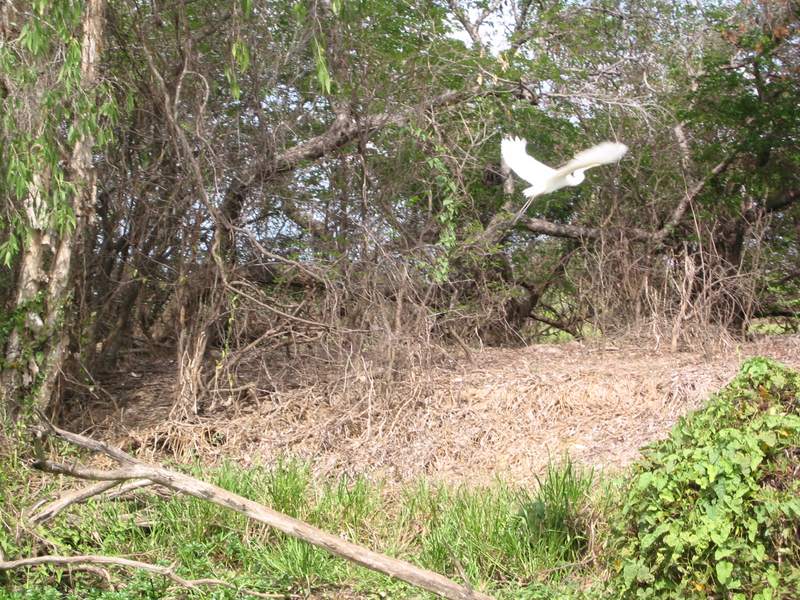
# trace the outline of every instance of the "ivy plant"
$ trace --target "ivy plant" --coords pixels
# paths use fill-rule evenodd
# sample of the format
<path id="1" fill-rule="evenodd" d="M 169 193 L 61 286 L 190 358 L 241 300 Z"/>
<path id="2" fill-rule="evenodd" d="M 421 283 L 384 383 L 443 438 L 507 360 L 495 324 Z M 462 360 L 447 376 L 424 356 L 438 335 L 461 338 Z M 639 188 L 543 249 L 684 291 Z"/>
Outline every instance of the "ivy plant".
<path id="1" fill-rule="evenodd" d="M 800 453 L 800 375 L 764 358 L 746 361 L 736 379 L 713 398 L 708 407 L 679 421 L 669 438 L 645 450 L 643 461 L 636 467 L 620 511 L 614 520 L 615 574 L 609 585 L 614 598 L 721 598 L 766 600 L 796 598 L 800 585 L 800 481 L 797 464 Z"/>

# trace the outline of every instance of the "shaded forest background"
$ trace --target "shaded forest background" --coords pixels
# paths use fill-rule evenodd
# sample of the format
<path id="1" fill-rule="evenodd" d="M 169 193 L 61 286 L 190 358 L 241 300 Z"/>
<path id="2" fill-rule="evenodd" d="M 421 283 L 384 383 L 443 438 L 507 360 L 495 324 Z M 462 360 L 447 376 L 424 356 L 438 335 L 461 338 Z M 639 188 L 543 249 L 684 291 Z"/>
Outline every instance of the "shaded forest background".
<path id="1" fill-rule="evenodd" d="M 517 345 L 554 337 L 632 336 L 673 349 L 721 343 L 748 335 L 756 318 L 796 325 L 800 286 L 800 6 L 796 1 L 686 2 L 679 0 L 592 1 L 510 0 L 466 1 L 313 0 L 256 2 L 75 0 L 10 2 L 0 7 L 0 196 L 0 345 L 0 402 L 7 416 L 35 407 L 68 407 L 112 375 L 148 364 L 175 365 L 174 406 L 186 417 L 210 411 L 221 396 L 236 402 L 253 373 L 279 389 L 358 362 L 373 381 L 389 386 L 406 372 L 482 345 Z M 530 154 L 553 166 L 602 139 L 624 141 L 631 149 L 621 164 L 592 171 L 583 185 L 537 199 L 522 213 L 524 199 L 498 155 L 502 135 L 525 136 Z"/>

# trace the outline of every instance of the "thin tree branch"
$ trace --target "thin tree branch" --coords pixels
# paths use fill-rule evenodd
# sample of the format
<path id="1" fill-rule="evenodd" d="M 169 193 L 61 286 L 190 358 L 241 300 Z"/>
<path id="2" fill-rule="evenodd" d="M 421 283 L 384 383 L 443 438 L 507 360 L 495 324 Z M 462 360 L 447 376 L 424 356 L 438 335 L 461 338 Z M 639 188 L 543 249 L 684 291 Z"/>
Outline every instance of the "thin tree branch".
<path id="1" fill-rule="evenodd" d="M 670 217 L 664 224 L 653 236 L 653 241 L 662 242 L 679 224 L 691 203 L 701 194 L 707 185 L 721 173 L 726 170 L 737 156 L 738 152 L 733 152 L 719 163 L 700 181 L 695 184 L 685 195 L 675 208 Z"/>
<path id="2" fill-rule="evenodd" d="M 100 482 L 75 490 L 69 492 L 49 503 L 35 515 L 30 519 L 33 523 L 40 524 L 52 519 L 69 506 L 73 504 L 81 503 L 106 491 L 120 484 L 121 483 L 116 481 L 108 482 Z"/>
<path id="3" fill-rule="evenodd" d="M 480 47 L 482 53 L 486 51 L 480 32 L 480 28 L 486 18 L 500 6 L 500 0 L 495 0 L 483 10 L 474 22 L 470 21 L 469 17 L 464 9 L 454 0 L 448 0 L 448 5 L 469 36 L 475 46 Z"/>
<path id="4" fill-rule="evenodd" d="M 256 165 L 255 172 L 260 174 L 273 172 L 281 173 L 293 170 L 302 162 L 317 159 L 353 141 L 363 134 L 369 135 L 388 126 L 403 126 L 415 115 L 457 104 L 466 100 L 485 96 L 500 92 L 479 92 L 475 90 L 467 91 L 448 91 L 418 105 L 394 112 L 379 113 L 358 118 L 337 119 L 326 132 L 311 138 L 271 158 Z"/>
<path id="5" fill-rule="evenodd" d="M 532 313 L 529 318 L 569 334 L 577 339 L 581 337 L 580 333 L 574 328 L 564 323 L 541 316 Z"/>

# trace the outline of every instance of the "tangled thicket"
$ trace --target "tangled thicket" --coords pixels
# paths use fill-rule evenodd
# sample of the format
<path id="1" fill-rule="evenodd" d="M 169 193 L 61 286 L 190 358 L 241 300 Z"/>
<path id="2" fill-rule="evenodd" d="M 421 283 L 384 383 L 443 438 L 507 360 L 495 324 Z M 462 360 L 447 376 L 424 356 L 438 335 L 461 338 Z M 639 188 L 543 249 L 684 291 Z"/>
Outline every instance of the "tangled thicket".
<path id="1" fill-rule="evenodd" d="M 554 333 L 579 337 L 589 332 L 650 334 L 676 347 L 743 333 L 755 317 L 796 318 L 798 288 L 798 89 L 800 68 L 798 4 L 792 0 L 703 5 L 680 0 L 632 2 L 413 2 L 312 0 L 222 4 L 204 0 L 161 4 L 96 0 L 48 6 L 22 1 L 6 2 L 0 10 L 0 101 L 2 105 L 0 280 L 3 403 L 90 395 L 97 378 L 142 355 L 176 358 L 176 407 L 194 413 L 213 400 L 213 390 L 236 388 L 240 368 L 258 360 L 264 376 L 283 386 L 278 374 L 361 360 L 381 382 L 389 383 L 406 369 L 476 344 L 514 344 Z M 523 135 L 536 156 L 555 165 L 595 140 L 623 139 L 632 149 L 620 166 L 593 171 L 585 185 L 538 199 L 526 213 L 497 151 L 502 134 Z"/>

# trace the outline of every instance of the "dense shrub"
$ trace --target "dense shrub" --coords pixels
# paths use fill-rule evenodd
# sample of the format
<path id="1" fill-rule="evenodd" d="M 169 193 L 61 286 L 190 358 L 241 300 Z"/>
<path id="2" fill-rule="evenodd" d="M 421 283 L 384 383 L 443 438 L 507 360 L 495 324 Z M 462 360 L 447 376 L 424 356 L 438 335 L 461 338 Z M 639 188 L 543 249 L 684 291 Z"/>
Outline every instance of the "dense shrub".
<path id="1" fill-rule="evenodd" d="M 800 424 L 800 375 L 768 360 L 759 358 L 746 361 L 738 377 L 713 398 L 706 408 L 680 421 L 669 438 L 644 450 L 645 459 L 634 469 L 620 512 L 612 516 L 614 570 L 607 596 L 618 598 L 684 598 L 781 599 L 800 598 Z"/>

